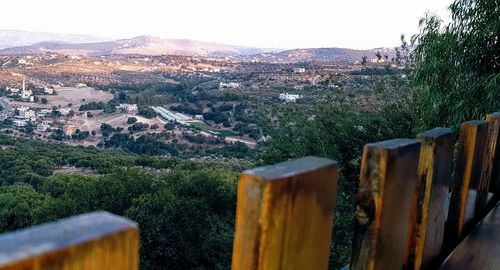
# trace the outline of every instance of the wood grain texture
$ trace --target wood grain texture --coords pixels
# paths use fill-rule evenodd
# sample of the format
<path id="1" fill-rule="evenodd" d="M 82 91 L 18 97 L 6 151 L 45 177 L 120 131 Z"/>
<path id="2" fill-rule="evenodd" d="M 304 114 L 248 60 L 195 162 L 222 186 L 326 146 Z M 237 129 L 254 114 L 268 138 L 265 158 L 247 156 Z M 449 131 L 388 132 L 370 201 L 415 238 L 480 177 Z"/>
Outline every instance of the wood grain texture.
<path id="1" fill-rule="evenodd" d="M 101 270 L 116 269 L 133 270 L 138 270 L 139 236 L 138 229 L 136 224 L 120 217 L 103 212 L 96 212 L 66 219 L 60 221 L 0 235 L 0 270 L 7 270 Z"/>
<path id="2" fill-rule="evenodd" d="M 486 120 L 488 123 L 488 131 L 486 147 L 481 174 L 481 182 L 482 188 L 488 187 L 489 191 L 494 193 L 498 198 L 500 195 L 500 183 L 498 179 L 499 178 L 500 166 L 499 158 L 500 152 L 499 142 L 500 140 L 500 112 L 496 112 L 486 116 Z M 486 204 L 487 200 L 487 194 L 483 192 L 479 198 L 478 196 L 478 207 L 484 208 Z"/>
<path id="3" fill-rule="evenodd" d="M 453 152 L 456 138 L 456 134 L 452 129 L 444 128 L 437 128 L 426 132 L 418 134 L 417 138 L 421 143 L 420 155 L 418 168 L 417 201 L 414 205 L 412 216 L 411 225 L 410 255 L 407 269 L 436 268 L 439 264 L 439 260 L 442 250 L 444 238 L 444 229 L 446 221 L 447 212 L 445 206 L 447 203 L 453 168 Z"/>
<path id="4" fill-rule="evenodd" d="M 401 270 L 407 262 L 408 250 L 408 238 L 410 211 L 416 195 L 417 177 L 417 170 L 420 147 L 420 141 L 409 139 L 398 139 L 366 145 L 363 152 L 359 188 L 356 199 L 356 213 L 352 255 L 350 270 L 367 269 Z"/>
<path id="5" fill-rule="evenodd" d="M 480 175 L 486 140 L 488 125 L 485 121 L 474 120 L 465 122 L 461 125 L 454 175 L 451 188 L 451 196 L 445 237 L 448 250 L 452 249 L 461 239 L 465 231 L 471 228 L 475 218 L 479 215 L 475 210 L 478 191 L 480 187 L 479 184 Z"/>
<path id="6" fill-rule="evenodd" d="M 246 171 L 240 175 L 238 186 L 235 240 L 233 250 L 232 269 L 309 269 L 326 270 L 328 267 L 337 184 L 338 168 L 336 163 L 327 159 L 309 157 L 297 160 L 290 161 Z"/>
<path id="7" fill-rule="evenodd" d="M 497 205 L 486 217 L 479 226 L 474 229 L 455 249 L 450 255 L 439 269 L 446 270 L 495 270 L 500 269 L 500 247 L 499 243 L 500 235 L 500 206 Z"/>

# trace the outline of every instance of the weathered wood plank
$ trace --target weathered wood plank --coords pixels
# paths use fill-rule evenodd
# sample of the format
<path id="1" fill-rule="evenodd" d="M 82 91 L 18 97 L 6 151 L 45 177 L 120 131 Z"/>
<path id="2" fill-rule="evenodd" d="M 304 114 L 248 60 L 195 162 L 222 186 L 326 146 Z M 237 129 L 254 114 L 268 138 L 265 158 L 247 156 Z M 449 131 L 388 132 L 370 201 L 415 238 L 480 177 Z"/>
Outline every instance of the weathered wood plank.
<path id="1" fill-rule="evenodd" d="M 359 189 L 356 199 L 356 213 L 352 255 L 350 270 L 367 269 L 380 269 L 389 270 L 394 269 L 401 270 L 407 262 L 408 250 L 408 229 L 410 217 L 410 211 L 416 195 L 417 178 L 417 170 L 420 147 L 420 141 L 409 139 L 397 139 L 378 143 L 366 145 L 363 152 Z"/>
<path id="2" fill-rule="evenodd" d="M 481 185 L 482 189 L 486 188 L 498 196 L 500 193 L 500 183 L 498 182 L 498 178 L 500 170 L 500 164 L 499 160 L 500 150 L 499 144 L 500 138 L 500 111 L 486 116 L 486 120 L 488 123 L 488 131 L 486 147 L 481 174 Z M 482 192 L 478 198 L 478 210 L 484 209 L 487 202 L 487 192 Z"/>
<path id="3" fill-rule="evenodd" d="M 475 228 L 454 250 L 439 269 L 446 270 L 495 270 L 500 268 L 500 247 L 499 243 L 500 235 L 500 206 L 497 205 L 487 216 L 478 227 Z"/>
<path id="4" fill-rule="evenodd" d="M 328 265 L 332 231 L 338 172 L 337 163 L 327 159 L 310 157 L 281 163 L 271 166 L 267 166 L 243 172 L 240 176 L 238 185 L 236 225 L 232 265 L 232 269 L 327 269 Z"/>
<path id="5" fill-rule="evenodd" d="M 469 229 L 478 213 L 475 212 L 477 195 L 479 188 L 479 182 L 482 162 L 484 154 L 488 124 L 487 122 L 478 120 L 465 122 L 461 125 L 458 146 L 458 150 L 455 167 L 454 176 L 451 188 L 451 197 L 448 215 L 447 225 L 445 235 L 448 250 L 452 248 L 459 242 L 463 235 L 464 229 Z"/>
<path id="6" fill-rule="evenodd" d="M 51 270 L 55 269 L 62 270 L 75 270 L 79 269 L 100 270 L 116 269 L 137 270 L 138 266 L 139 238 L 137 225 L 123 218 L 103 212 L 96 212 L 66 219 L 53 223 L 37 226 L 14 232 L 7 233 L 0 235 L 0 270 Z"/>
<path id="7" fill-rule="evenodd" d="M 444 238 L 444 230 L 447 213 L 444 208 L 448 200 L 449 188 L 451 180 L 453 168 L 453 152 L 456 138 L 456 134 L 452 129 L 444 128 L 437 128 L 426 132 L 418 134 L 417 138 L 421 143 L 420 156 L 418 168 L 417 201 L 414 206 L 411 223 L 413 230 L 411 231 L 410 240 L 411 245 L 409 261 L 407 269 L 436 268 L 439 264 L 439 260 L 442 250 Z"/>

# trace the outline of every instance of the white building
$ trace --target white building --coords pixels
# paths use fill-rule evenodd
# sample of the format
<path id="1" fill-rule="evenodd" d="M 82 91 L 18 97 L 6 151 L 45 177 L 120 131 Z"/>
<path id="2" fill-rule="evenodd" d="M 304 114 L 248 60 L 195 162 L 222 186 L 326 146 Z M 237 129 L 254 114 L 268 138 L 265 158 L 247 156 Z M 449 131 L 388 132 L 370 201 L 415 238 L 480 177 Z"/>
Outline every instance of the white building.
<path id="1" fill-rule="evenodd" d="M 27 122 L 26 121 L 18 120 L 14 120 L 12 123 L 13 126 L 16 127 L 23 127 L 27 126 Z"/>
<path id="2" fill-rule="evenodd" d="M 296 94 L 282 93 L 279 95 L 279 99 L 288 102 L 294 102 L 302 96 Z"/>
<path id="3" fill-rule="evenodd" d="M 37 126 L 37 130 L 40 131 L 48 131 L 46 130 L 50 128 L 50 126 L 43 123 L 39 123 Z"/>
<path id="4" fill-rule="evenodd" d="M 23 77 L 22 89 L 21 94 L 21 98 L 24 99 L 30 99 L 30 101 L 34 100 L 30 97 L 32 97 L 32 92 L 31 90 L 27 90 L 26 87 L 25 80 Z"/>
<path id="5" fill-rule="evenodd" d="M 130 113 L 131 112 L 136 112 L 138 111 L 138 107 L 137 104 L 119 104 L 119 105 L 115 107 L 119 110 Z"/>
<path id="6" fill-rule="evenodd" d="M 204 119 L 203 115 L 195 115 L 195 117 L 193 117 L 197 120 L 204 120 Z"/>
<path id="7" fill-rule="evenodd" d="M 21 107 L 19 108 L 18 109 L 18 114 L 19 118 L 24 119 L 29 119 L 36 118 L 36 116 L 35 111 L 29 109 L 29 107 Z"/>
<path id="8" fill-rule="evenodd" d="M 10 91 L 10 93 L 15 94 L 19 93 L 20 91 L 20 89 L 16 88 L 7 87 L 7 91 Z"/>
<path id="9" fill-rule="evenodd" d="M 78 83 L 77 85 L 76 83 L 76 88 L 86 88 L 87 86 L 87 84 L 83 83 Z"/>
<path id="10" fill-rule="evenodd" d="M 51 95 L 54 94 L 54 90 L 53 88 L 45 87 L 44 88 L 44 93 Z"/>
<path id="11" fill-rule="evenodd" d="M 294 68 L 294 73 L 304 73 L 305 72 L 305 68 Z"/>
<path id="12" fill-rule="evenodd" d="M 58 110 L 59 112 L 62 116 L 66 116 L 70 113 L 71 109 L 69 108 L 62 108 Z"/>
<path id="13" fill-rule="evenodd" d="M 219 87 L 220 89 L 225 88 L 238 88 L 240 87 L 240 83 L 232 82 L 227 83 L 221 82 L 220 81 Z"/>

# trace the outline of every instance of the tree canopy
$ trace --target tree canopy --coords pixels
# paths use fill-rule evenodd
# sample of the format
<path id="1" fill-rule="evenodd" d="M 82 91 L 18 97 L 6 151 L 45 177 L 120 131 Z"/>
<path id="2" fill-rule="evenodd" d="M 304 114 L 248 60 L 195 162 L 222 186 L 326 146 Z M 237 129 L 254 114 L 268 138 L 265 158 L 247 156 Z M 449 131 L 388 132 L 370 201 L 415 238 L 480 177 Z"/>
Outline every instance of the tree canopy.
<path id="1" fill-rule="evenodd" d="M 450 7 L 452 21 L 445 26 L 435 15 L 427 14 L 420 22 L 420 33 L 414 36 L 413 40 L 417 45 L 414 51 L 415 68 L 413 74 L 413 83 L 420 89 L 416 96 L 416 100 L 420 118 L 417 128 L 421 130 L 437 126 L 450 126 L 457 127 L 461 122 L 481 117 L 500 108 L 500 3 L 496 0 L 455 0 Z"/>

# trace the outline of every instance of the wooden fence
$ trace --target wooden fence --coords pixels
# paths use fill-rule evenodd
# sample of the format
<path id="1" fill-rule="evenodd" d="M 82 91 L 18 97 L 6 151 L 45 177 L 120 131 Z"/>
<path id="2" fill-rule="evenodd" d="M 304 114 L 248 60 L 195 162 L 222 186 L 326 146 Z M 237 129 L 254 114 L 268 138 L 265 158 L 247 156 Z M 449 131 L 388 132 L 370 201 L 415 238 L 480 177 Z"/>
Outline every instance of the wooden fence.
<path id="1" fill-rule="evenodd" d="M 447 128 L 438 128 L 419 134 L 416 139 L 398 139 L 370 144 L 364 146 L 354 221 L 353 245 L 350 265 L 345 268 L 362 269 L 495 269 L 498 258 L 496 243 L 500 238 L 500 209 L 492 211 L 478 228 L 492 236 L 485 252 L 477 251 L 478 247 L 487 242 L 475 226 L 495 205 L 500 194 L 499 153 L 500 113 L 487 115 L 486 121 L 470 121 L 462 124 L 459 133 Z M 242 172 L 239 180 L 232 268 L 245 270 L 272 269 L 327 269 L 331 243 L 338 174 L 337 162 L 322 158 L 308 157 Z M 0 269 L 138 269 L 138 229 L 135 223 L 103 212 L 84 215 L 11 233 L 0 235 Z M 480 260 L 470 259 L 466 265 L 460 262 L 461 255 L 467 253 L 468 246 L 475 247 Z M 442 264 L 450 253 L 450 257 Z"/>

